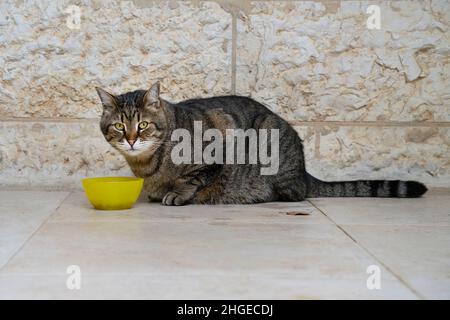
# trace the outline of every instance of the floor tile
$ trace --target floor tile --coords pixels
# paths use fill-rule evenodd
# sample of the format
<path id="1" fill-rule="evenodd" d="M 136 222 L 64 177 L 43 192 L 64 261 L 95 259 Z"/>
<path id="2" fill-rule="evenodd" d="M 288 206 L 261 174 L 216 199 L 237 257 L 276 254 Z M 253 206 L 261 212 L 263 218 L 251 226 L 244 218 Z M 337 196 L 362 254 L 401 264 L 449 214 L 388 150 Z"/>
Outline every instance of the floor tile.
<path id="1" fill-rule="evenodd" d="M 50 297 L 97 297 L 106 296 L 116 298 L 142 297 L 187 298 L 205 297 L 214 298 L 351 298 L 415 298 L 414 294 L 384 269 L 383 290 L 368 290 L 366 286 L 366 268 L 376 262 L 333 224 L 299 224 L 281 223 L 275 224 L 235 221 L 208 221 L 186 222 L 127 220 L 114 221 L 84 221 L 48 222 L 3 269 L 0 274 L 0 297 L 27 297 L 31 298 Z M 83 293 L 74 293 L 65 287 L 66 269 L 70 265 L 80 266 L 84 281 Z"/>
<path id="2" fill-rule="evenodd" d="M 134 220 L 153 221 L 151 222 L 164 221 L 180 221 L 184 222 L 193 221 L 239 221 L 277 223 L 299 223 L 312 224 L 321 223 L 330 224 L 331 222 L 318 210 L 307 201 L 299 202 L 280 202 L 266 203 L 251 205 L 190 205 L 177 207 L 173 206 L 164 206 L 159 203 L 150 203 L 142 196 L 131 210 L 110 211 L 103 211 L 95 210 L 89 202 L 83 192 L 74 192 L 63 203 L 56 214 L 52 217 L 52 221 L 95 221 L 118 220 L 125 221 Z"/>
<path id="3" fill-rule="evenodd" d="M 82 275 L 80 290 L 70 290 L 66 287 L 67 275 L 36 275 L 32 276 L 16 275 L 0 275 L 0 299 L 146 299 L 294 299 L 298 300 L 313 299 L 416 299 L 416 296 L 398 282 L 393 281 L 385 284 L 385 288 L 381 290 L 368 290 L 365 286 L 361 286 L 360 281 L 352 279 L 319 279 L 300 277 L 294 274 L 278 275 L 274 276 L 258 272 L 244 272 L 240 274 L 172 274 L 157 274 L 138 275 L 128 274 Z"/>
<path id="4" fill-rule="evenodd" d="M 408 283 L 414 289 L 420 293 L 423 297 L 431 299 L 450 299 L 450 226 L 444 226 L 374 226 L 342 225 L 342 227 L 360 244 Z"/>
<path id="5" fill-rule="evenodd" d="M 394 225 L 443 225 L 450 226 L 450 192 L 443 193 L 431 191 L 422 198 L 405 199 L 391 198 L 325 198 L 311 199 L 310 201 L 334 221 L 338 224 L 371 224 Z"/>
<path id="6" fill-rule="evenodd" d="M 55 210 L 61 202 L 69 193 L 66 192 L 9 191 L 0 191 L 0 268 L 4 265 L 23 244 Z"/>

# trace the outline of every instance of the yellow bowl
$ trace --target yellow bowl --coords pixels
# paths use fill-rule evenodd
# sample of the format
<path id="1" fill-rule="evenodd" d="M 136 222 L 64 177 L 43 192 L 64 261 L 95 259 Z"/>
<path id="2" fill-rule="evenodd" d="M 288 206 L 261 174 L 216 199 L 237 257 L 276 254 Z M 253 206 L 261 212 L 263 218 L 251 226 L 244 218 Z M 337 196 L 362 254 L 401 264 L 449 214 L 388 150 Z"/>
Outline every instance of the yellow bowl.
<path id="1" fill-rule="evenodd" d="M 96 210 L 115 210 L 130 209 L 139 197 L 145 179 L 132 177 L 97 177 L 95 178 L 86 178 L 82 180 L 83 187 L 89 200 Z"/>

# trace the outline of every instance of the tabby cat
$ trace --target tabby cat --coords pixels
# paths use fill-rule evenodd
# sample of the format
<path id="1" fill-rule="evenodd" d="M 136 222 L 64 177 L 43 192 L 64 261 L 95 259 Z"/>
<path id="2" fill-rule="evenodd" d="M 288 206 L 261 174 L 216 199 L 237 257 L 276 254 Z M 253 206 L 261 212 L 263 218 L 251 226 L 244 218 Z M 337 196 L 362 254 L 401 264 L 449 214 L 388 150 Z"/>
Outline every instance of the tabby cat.
<path id="1" fill-rule="evenodd" d="M 287 122 L 264 106 L 251 98 L 238 96 L 224 96 L 171 103 L 160 98 L 160 84 L 156 83 L 148 90 L 139 90 L 118 95 L 113 95 L 100 88 L 96 88 L 103 106 L 103 112 L 100 123 L 101 131 L 108 142 L 123 155 L 136 176 L 144 178 L 144 189 L 150 201 L 161 201 L 165 205 L 204 204 L 245 204 L 274 201 L 300 201 L 312 197 L 398 197 L 402 198 L 419 197 L 428 190 L 422 183 L 413 181 L 363 180 L 358 181 L 328 182 L 322 181 L 306 173 L 302 142 L 296 132 Z M 264 175 L 260 173 L 261 163 L 251 164 L 206 163 L 185 164 L 176 164 L 172 161 L 171 152 L 177 142 L 172 141 L 171 136 L 175 129 L 183 128 L 193 133 L 195 121 L 201 121 L 204 130 L 214 128 L 223 132 L 227 129 L 279 129 L 279 171 L 272 175 Z"/>

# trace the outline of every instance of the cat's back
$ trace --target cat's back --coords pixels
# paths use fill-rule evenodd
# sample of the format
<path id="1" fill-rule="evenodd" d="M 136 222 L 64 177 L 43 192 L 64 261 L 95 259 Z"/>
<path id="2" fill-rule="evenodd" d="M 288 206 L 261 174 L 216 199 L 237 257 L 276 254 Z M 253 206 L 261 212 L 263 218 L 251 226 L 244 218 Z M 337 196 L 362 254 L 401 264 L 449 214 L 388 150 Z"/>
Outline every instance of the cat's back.
<path id="1" fill-rule="evenodd" d="M 249 129 L 274 128 L 286 130 L 294 132 L 291 126 L 282 118 L 260 103 L 248 97 L 232 95 L 227 96 L 219 96 L 215 97 L 186 100 L 173 105 L 175 112 L 175 128 L 183 128 L 192 129 L 194 121 L 202 121 L 203 127 L 214 128 L 225 130 L 231 128 Z"/>
<path id="2" fill-rule="evenodd" d="M 177 108 L 190 112 L 205 112 L 216 109 L 220 109 L 224 112 L 231 115 L 235 114 L 238 115 L 250 115 L 273 114 L 270 110 L 262 104 L 249 97 L 233 95 L 228 95 L 226 96 L 219 96 L 215 97 L 191 99 L 180 102 L 174 105 Z"/>

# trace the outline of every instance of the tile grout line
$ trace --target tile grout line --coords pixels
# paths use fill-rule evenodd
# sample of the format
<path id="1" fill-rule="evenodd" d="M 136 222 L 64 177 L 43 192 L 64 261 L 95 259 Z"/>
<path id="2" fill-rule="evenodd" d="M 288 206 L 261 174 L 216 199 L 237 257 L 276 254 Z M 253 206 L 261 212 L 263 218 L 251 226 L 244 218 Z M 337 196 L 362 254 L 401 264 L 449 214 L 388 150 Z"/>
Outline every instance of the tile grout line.
<path id="1" fill-rule="evenodd" d="M 293 126 L 308 126 L 315 127 L 330 126 L 353 127 L 450 127 L 450 122 L 428 122 L 406 121 L 336 121 L 332 120 L 328 121 L 319 121 L 313 120 L 307 121 L 291 119 L 285 119 Z"/>
<path id="2" fill-rule="evenodd" d="M 0 266 L 0 273 L 5 269 L 7 265 L 11 262 L 24 247 L 34 236 L 36 234 L 41 230 L 44 225 L 48 223 L 48 222 L 55 213 L 59 210 L 62 205 L 69 197 L 73 192 L 71 191 L 64 197 L 56 207 L 38 227 L 31 234 L 20 246 L 11 256 L 4 264 Z"/>
<path id="3" fill-rule="evenodd" d="M 422 300 L 425 300 L 425 297 L 415 289 L 405 280 L 391 268 L 388 266 L 375 255 L 359 242 L 345 230 L 342 226 L 338 224 L 322 210 L 315 204 L 311 200 L 307 200 L 310 204 L 320 212 L 331 222 L 340 230 L 359 247 L 377 262 L 381 265 L 399 281 L 415 295 Z"/>
<path id="4" fill-rule="evenodd" d="M 352 127 L 403 127 L 407 128 L 412 127 L 437 127 L 446 128 L 450 127 L 450 122 L 440 121 L 442 122 L 426 122 L 404 121 L 328 121 L 304 120 L 285 119 L 291 126 L 318 127 L 329 126 Z M 90 123 L 99 121 L 99 117 L 94 118 L 60 117 L 8 117 L 0 116 L 0 123 L 12 122 L 27 123 Z M 233 94 L 236 90 L 235 68 L 232 67 L 232 78 L 233 82 L 230 88 Z"/>

